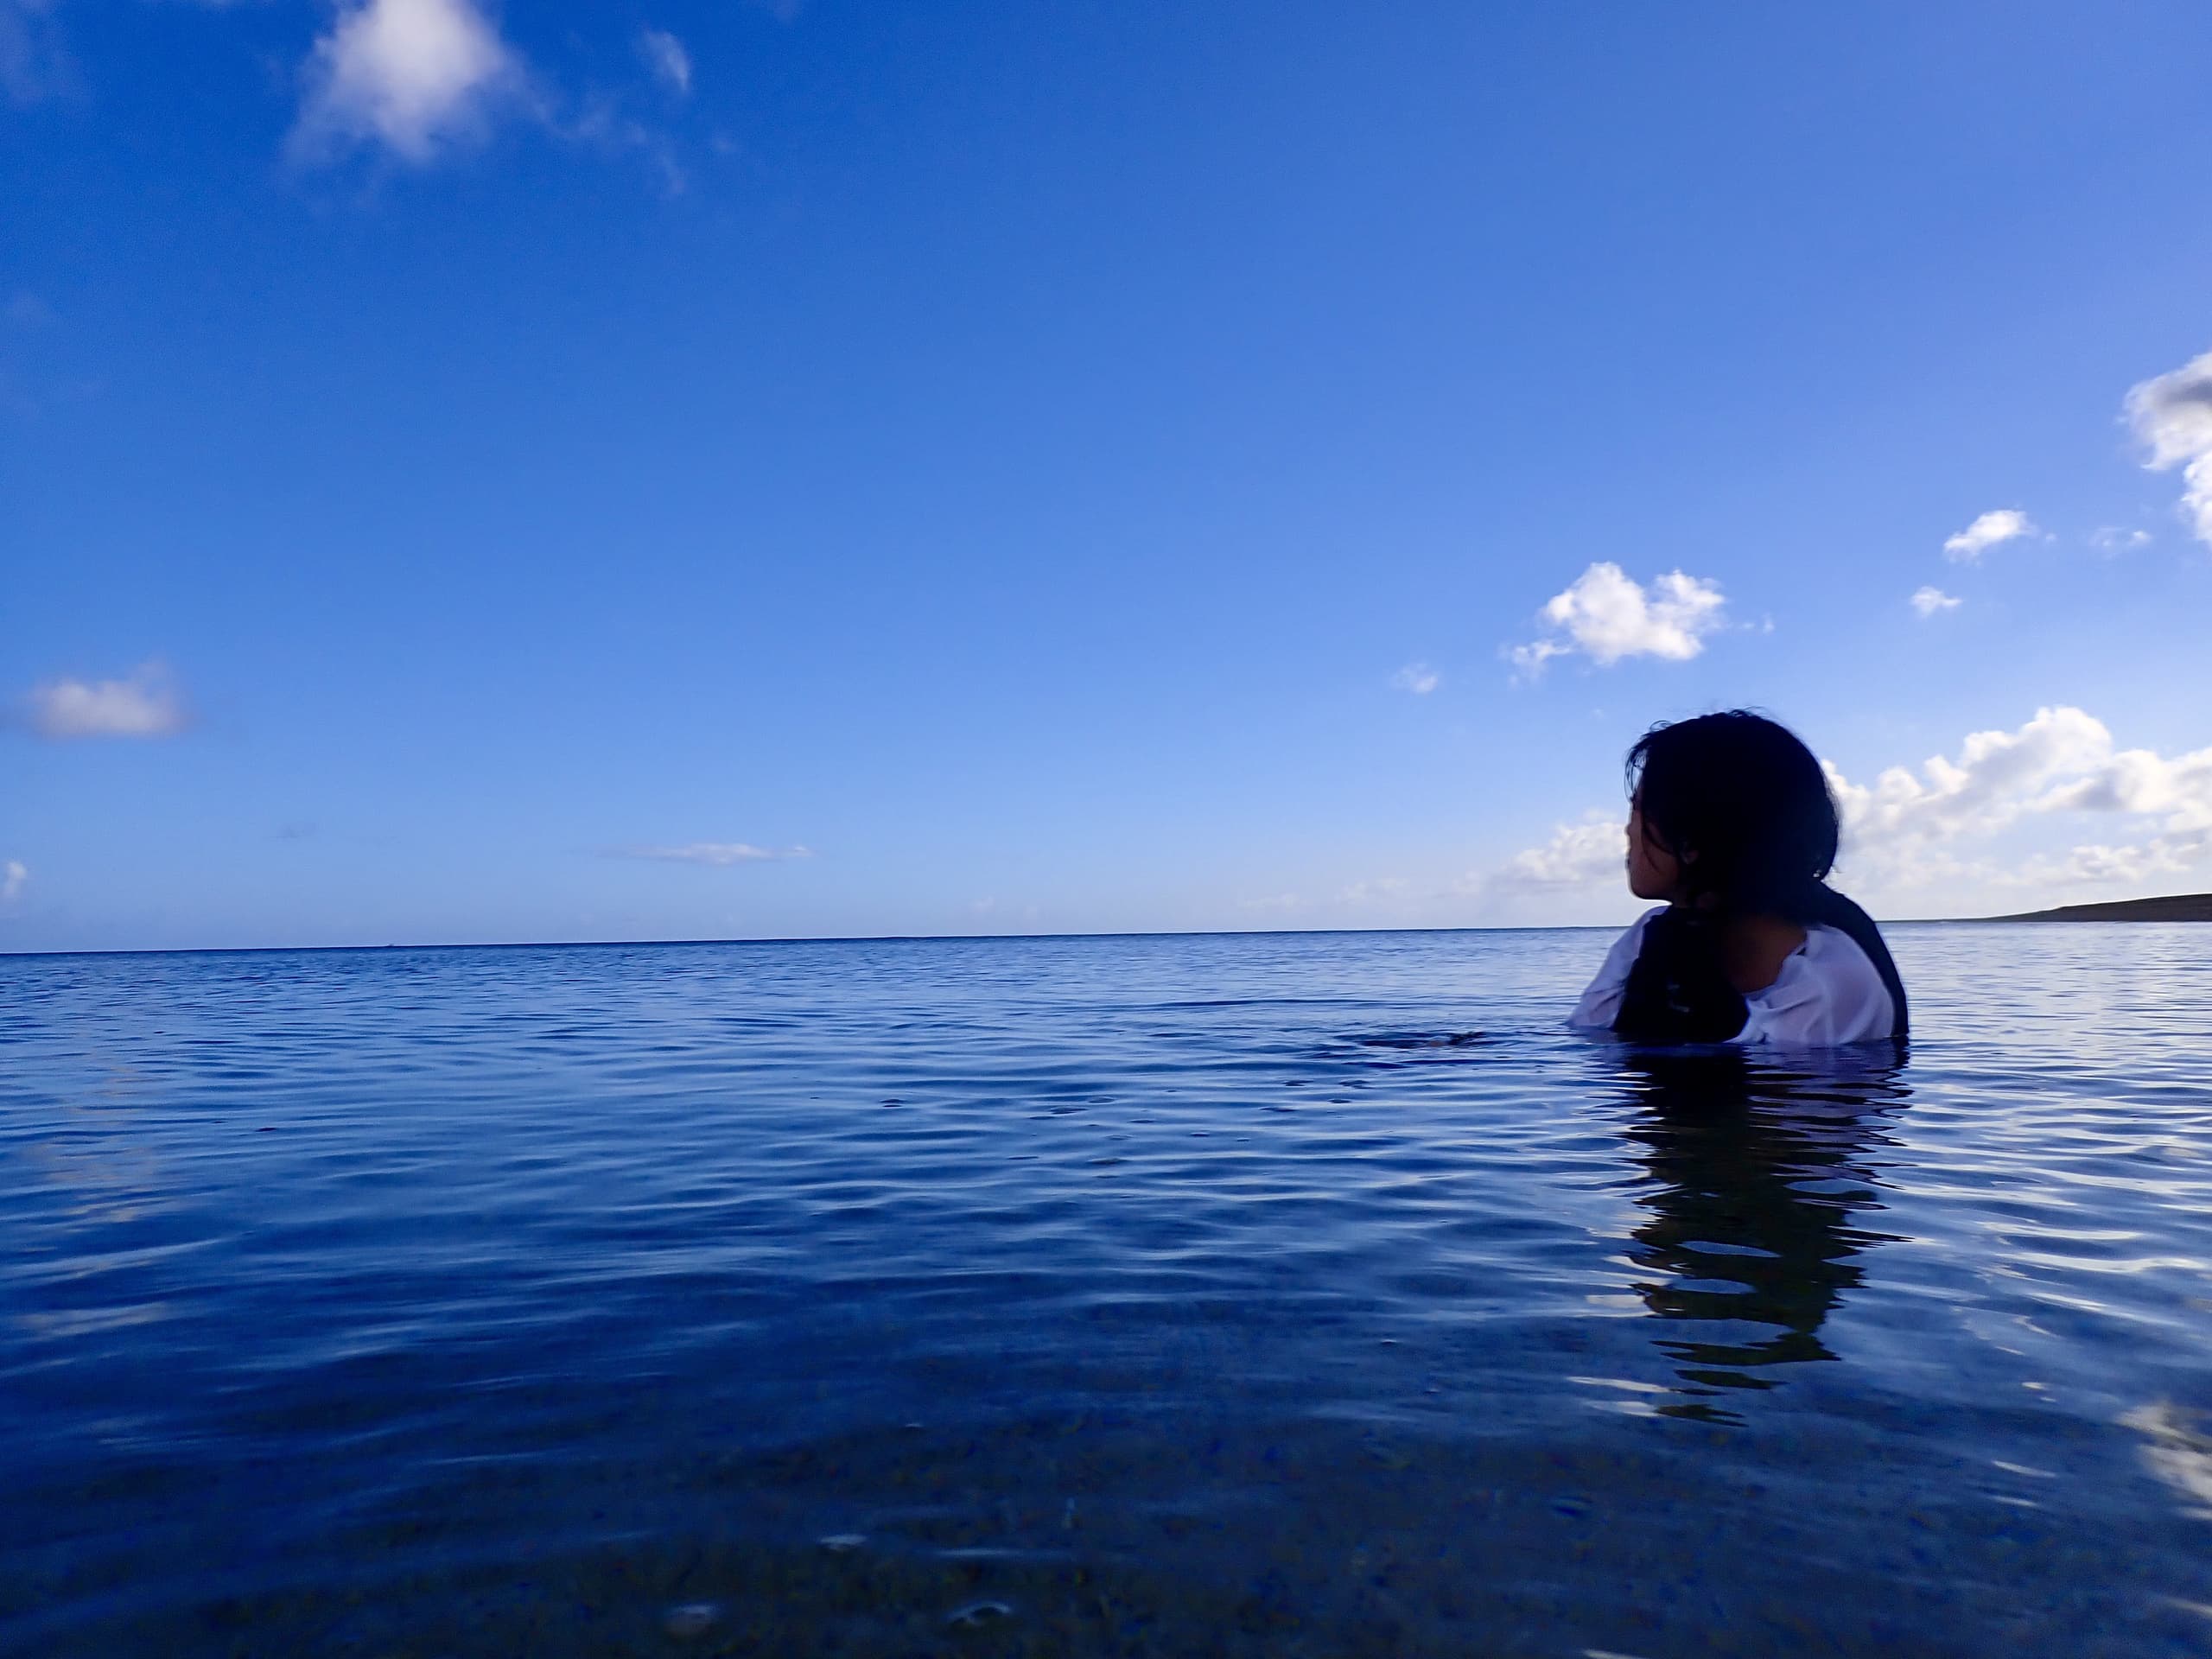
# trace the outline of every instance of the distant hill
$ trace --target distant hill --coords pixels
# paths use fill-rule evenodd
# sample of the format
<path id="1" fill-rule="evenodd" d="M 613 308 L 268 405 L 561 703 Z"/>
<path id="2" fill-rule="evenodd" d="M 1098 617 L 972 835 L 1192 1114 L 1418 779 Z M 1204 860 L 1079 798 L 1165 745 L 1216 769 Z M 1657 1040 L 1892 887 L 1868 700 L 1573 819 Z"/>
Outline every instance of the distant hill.
<path id="1" fill-rule="evenodd" d="M 1994 922 L 2088 921 L 2091 922 L 2212 922 L 2212 893 L 2075 905 L 2030 912 L 1980 918 Z"/>

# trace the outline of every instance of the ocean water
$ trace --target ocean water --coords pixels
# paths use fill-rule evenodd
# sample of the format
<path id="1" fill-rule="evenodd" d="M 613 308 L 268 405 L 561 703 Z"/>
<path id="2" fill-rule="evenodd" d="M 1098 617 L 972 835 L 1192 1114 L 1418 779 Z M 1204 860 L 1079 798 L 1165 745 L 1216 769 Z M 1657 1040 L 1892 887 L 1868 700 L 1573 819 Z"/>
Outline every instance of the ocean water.
<path id="1" fill-rule="evenodd" d="M 0 1651 L 44 1656 L 837 1654 L 2139 1655 L 2212 1652 L 2212 927 L 1936 925 L 1893 931 L 1919 1033 L 1910 1056 L 1760 1065 L 1644 1054 L 1565 1034 L 1556 1020 L 1608 941 L 1587 931 L 0 957 Z"/>

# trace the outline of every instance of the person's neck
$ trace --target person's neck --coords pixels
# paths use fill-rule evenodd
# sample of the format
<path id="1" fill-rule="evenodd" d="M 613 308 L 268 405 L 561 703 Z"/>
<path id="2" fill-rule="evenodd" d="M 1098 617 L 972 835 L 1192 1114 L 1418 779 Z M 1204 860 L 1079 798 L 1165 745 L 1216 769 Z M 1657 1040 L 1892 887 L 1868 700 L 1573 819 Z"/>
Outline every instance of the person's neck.
<path id="1" fill-rule="evenodd" d="M 1749 995 L 1765 989 L 1773 983 L 1788 957 L 1806 944 L 1806 928 L 1780 915 L 1765 912 L 1729 915 L 1722 920 L 1717 934 L 1722 969 L 1732 987 L 1740 995 Z M 1713 901 L 1707 898 L 1698 908 L 1710 907 Z"/>

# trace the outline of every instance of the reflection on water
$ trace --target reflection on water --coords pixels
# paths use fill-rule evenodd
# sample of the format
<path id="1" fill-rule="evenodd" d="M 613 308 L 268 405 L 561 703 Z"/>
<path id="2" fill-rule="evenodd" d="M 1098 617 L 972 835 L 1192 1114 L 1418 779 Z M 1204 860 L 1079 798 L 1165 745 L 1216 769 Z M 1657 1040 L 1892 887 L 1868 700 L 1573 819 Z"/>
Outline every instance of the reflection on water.
<path id="1" fill-rule="evenodd" d="M 2198 1653 L 2212 1624 L 2212 958 L 2202 931 L 1926 928 L 1894 938 L 1923 1029 L 1910 1065 L 1642 1057 L 1562 1032 L 1559 1017 L 1609 941 L 1599 932 L 904 942 L 0 960 L 0 1653 L 48 1659 L 323 1655 L 662 1659 L 670 1654 L 1028 1655 L 1636 1654 L 1644 1659 Z"/>
<path id="2" fill-rule="evenodd" d="M 2194 1519 L 2212 1520 L 2212 1421 L 2191 1421 L 2188 1414 L 2170 1402 L 2158 1402 L 2139 1408 L 2123 1417 L 2122 1421 L 2144 1437 L 2143 1456 L 2147 1467 L 2191 1505 L 2188 1512 Z"/>
<path id="3" fill-rule="evenodd" d="M 1741 1420 L 1713 1402 L 1730 1391 L 1773 1389 L 1791 1365 L 1835 1358 L 1819 1332 L 1844 1294 L 1862 1282 L 1861 1253 L 1887 1238 L 1865 1219 L 1883 1208 L 1875 1160 L 1888 1141 L 1888 1122 L 1910 1098 L 1901 1061 L 1885 1049 L 1878 1058 L 1847 1052 L 1799 1060 L 1796 1070 L 1732 1052 L 1624 1052 L 1620 1062 L 1636 1116 L 1625 1131 L 1651 1179 L 1634 1194 L 1649 1217 L 1633 1230 L 1632 1261 L 1662 1277 L 1639 1281 L 1637 1288 L 1653 1314 L 1681 1328 L 1657 1339 L 1688 1397 L 1657 1408 L 1667 1414 L 1732 1423 Z"/>

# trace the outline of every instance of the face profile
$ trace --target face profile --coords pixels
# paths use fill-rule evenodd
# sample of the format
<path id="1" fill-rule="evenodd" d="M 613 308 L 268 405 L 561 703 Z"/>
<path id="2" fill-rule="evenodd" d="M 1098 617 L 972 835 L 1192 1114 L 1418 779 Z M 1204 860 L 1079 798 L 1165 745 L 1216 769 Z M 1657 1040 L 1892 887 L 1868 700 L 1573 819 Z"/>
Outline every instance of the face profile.
<path id="1" fill-rule="evenodd" d="M 1632 801 L 1626 829 L 1627 843 L 1626 865 L 1629 887 L 1635 897 L 1656 902 L 1670 902 L 1680 893 L 1683 861 L 1658 841 L 1643 815 L 1640 798 Z"/>

